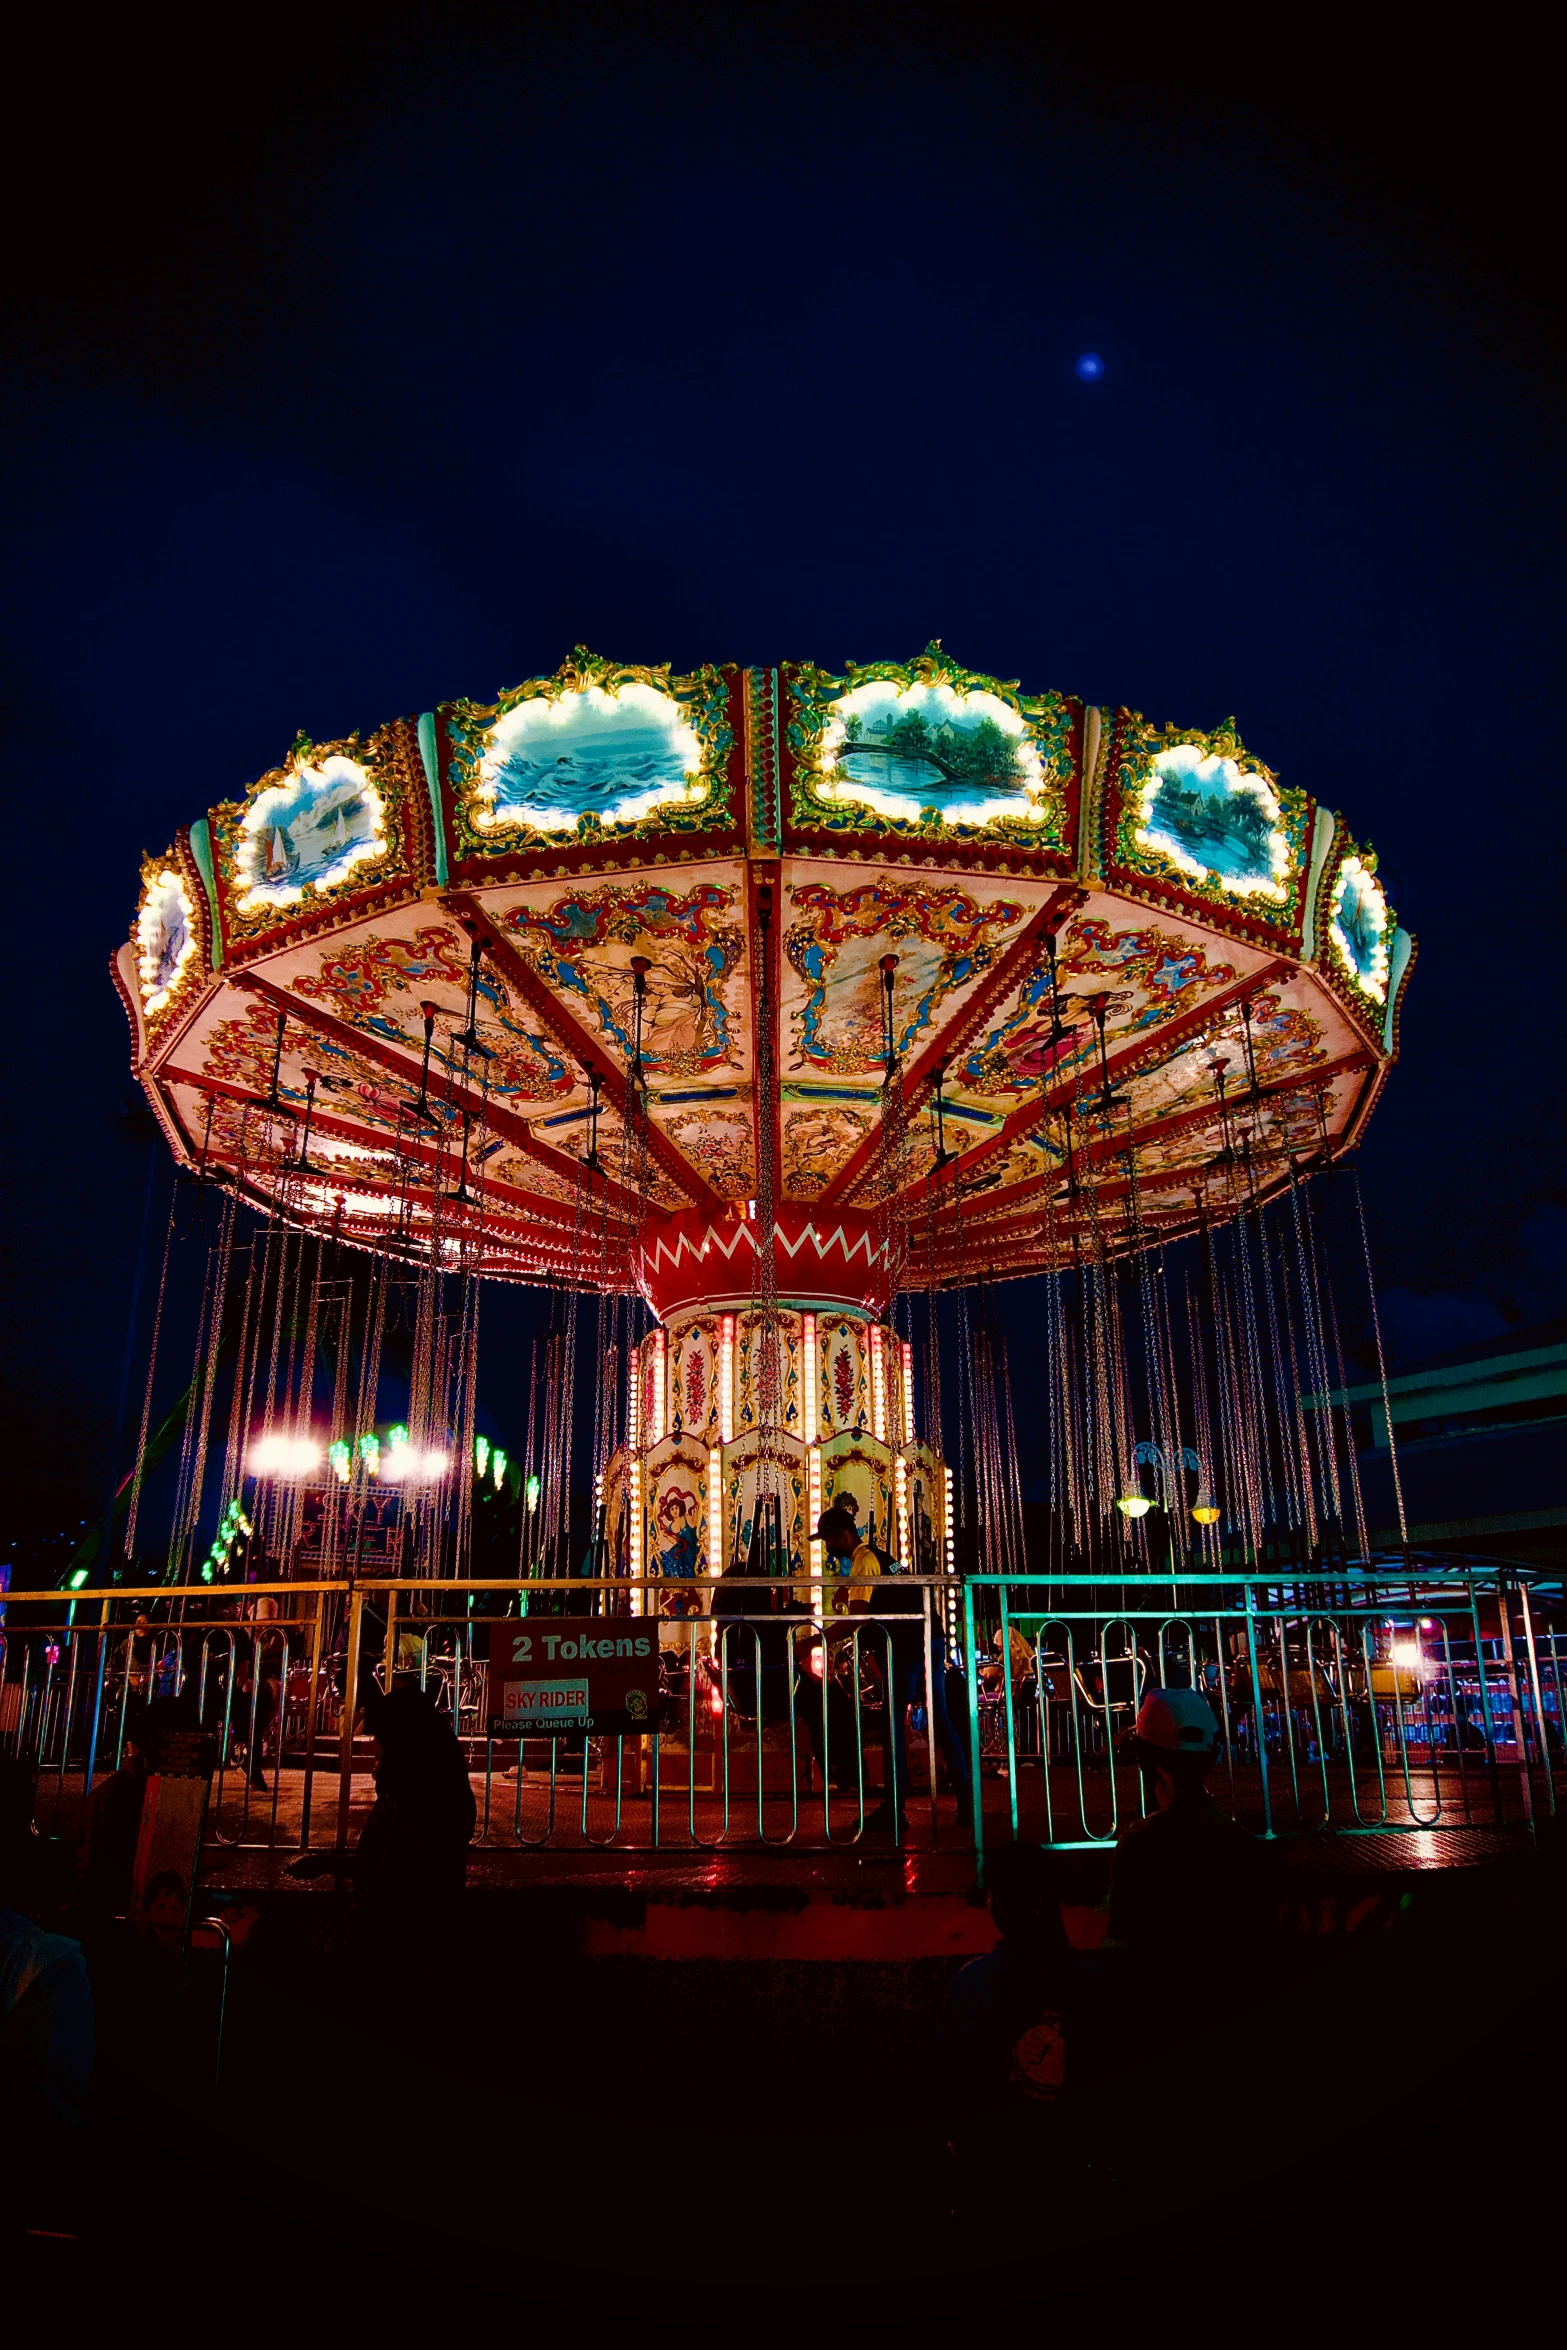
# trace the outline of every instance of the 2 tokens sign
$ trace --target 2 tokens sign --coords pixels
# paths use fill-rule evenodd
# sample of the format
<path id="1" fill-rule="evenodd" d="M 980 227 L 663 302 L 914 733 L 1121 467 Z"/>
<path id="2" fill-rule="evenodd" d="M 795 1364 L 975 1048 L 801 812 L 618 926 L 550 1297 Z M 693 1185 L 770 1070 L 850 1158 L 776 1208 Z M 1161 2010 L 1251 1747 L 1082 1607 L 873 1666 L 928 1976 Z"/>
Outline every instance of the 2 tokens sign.
<path id="1" fill-rule="evenodd" d="M 488 1677 L 488 1733 L 493 1739 L 567 1735 L 634 1735 L 659 1729 L 658 1622 L 646 1619 L 534 1618 L 492 1625 Z"/>

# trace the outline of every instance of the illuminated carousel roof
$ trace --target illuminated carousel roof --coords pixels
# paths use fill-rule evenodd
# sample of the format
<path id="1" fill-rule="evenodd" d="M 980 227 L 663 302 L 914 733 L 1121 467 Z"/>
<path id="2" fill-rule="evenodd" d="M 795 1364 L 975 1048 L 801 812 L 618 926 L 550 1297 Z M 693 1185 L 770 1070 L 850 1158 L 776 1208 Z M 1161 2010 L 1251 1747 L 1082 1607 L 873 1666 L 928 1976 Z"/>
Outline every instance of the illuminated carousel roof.
<path id="1" fill-rule="evenodd" d="M 464 700 L 328 745 L 299 739 L 285 762 L 145 862 L 137 921 L 112 966 L 131 1018 L 137 1074 L 179 1160 L 266 1211 L 362 1245 L 530 1281 L 566 1274 L 613 1287 L 716 1250 L 727 1263 L 772 1165 L 781 1231 L 898 1267 L 907 1283 L 1039 1270 L 1092 1244 L 1118 1251 L 1232 1212 L 1357 1139 L 1396 1053 L 1399 1000 L 1414 950 L 1387 903 L 1373 854 L 1304 791 L 1283 785 L 1225 725 L 1207 735 L 970 673 L 935 646 L 911 663 L 670 673 L 577 656 L 485 706 Z"/>

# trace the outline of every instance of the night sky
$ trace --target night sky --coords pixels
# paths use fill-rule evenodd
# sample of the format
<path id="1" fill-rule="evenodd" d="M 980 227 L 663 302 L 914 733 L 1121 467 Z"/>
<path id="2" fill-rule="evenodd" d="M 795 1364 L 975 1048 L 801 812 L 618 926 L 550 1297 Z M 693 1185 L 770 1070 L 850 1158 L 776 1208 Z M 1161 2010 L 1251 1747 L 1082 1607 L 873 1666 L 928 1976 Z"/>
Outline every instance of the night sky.
<path id="1" fill-rule="evenodd" d="M 128 1122 L 127 1032 L 105 968 L 134 911 L 140 854 L 280 760 L 299 727 L 322 739 L 551 670 L 575 643 L 646 662 L 906 657 L 936 635 L 968 665 L 1205 728 L 1234 713 L 1248 747 L 1375 843 L 1393 904 L 1419 941 L 1397 1069 L 1361 1157 L 1388 1330 L 1405 1359 L 1567 1311 L 1556 649 L 1561 639 L 1558 298 L 1533 249 L 1553 148 L 1537 60 L 1192 50 L 1181 35 L 1033 40 L 987 10 L 488 11 L 233 19 L 251 48 L 195 52 L 129 18 L 92 48 L 68 29 L 13 81 L 7 209 L 5 747 L 11 897 L 3 1327 L 7 1425 L 48 1508 L 94 1507 L 119 1373 L 148 1156 Z"/>

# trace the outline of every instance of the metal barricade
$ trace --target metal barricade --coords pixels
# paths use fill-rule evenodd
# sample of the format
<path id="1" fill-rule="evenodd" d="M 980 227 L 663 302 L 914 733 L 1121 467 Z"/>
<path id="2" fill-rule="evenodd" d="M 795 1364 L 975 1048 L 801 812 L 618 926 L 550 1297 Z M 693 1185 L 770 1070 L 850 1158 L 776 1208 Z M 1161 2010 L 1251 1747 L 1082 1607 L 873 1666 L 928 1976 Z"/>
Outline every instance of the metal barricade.
<path id="1" fill-rule="evenodd" d="M 460 1742 L 478 1797 L 478 1843 L 486 1852 L 846 1850 L 884 1822 L 924 1850 L 968 1843 L 968 1785 L 977 1790 L 975 1845 L 1011 1837 L 1085 1849 L 1110 1845 L 1149 1800 L 1125 1738 L 1148 1687 L 1179 1684 L 1207 1696 L 1221 1733 L 1210 1784 L 1222 1804 L 1262 1835 L 1383 1834 L 1530 1825 L 1557 1807 L 1562 1768 L 1567 1628 L 1559 1598 L 1517 1573 L 1444 1571 L 1409 1577 L 1208 1575 L 1172 1594 L 1168 1580 L 1104 1588 L 1086 1578 L 910 1578 L 898 1609 L 857 1606 L 841 1615 L 842 1583 L 803 1575 L 779 1614 L 762 1586 L 711 1609 L 716 1580 L 292 1584 L 220 1598 L 207 1592 L 11 1594 L 0 1642 L 0 1745 L 39 1773 L 41 1825 L 71 1835 L 90 1787 L 120 1764 L 138 1705 L 175 1698 L 212 1739 L 214 1773 L 206 1835 L 215 1849 L 306 1848 L 349 1842 L 375 1791 L 358 1694 L 403 1672 L 429 1692 Z M 500 1626 L 559 1611 L 658 1625 L 659 1702 L 645 1732 L 492 1735 L 489 1650 Z"/>

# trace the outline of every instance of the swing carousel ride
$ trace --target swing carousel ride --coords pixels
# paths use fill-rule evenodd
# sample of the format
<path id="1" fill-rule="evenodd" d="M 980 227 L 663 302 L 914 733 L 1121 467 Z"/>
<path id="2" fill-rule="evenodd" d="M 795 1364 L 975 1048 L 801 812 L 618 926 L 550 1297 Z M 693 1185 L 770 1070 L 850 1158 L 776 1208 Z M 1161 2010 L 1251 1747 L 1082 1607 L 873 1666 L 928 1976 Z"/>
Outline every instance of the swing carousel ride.
<path id="1" fill-rule="evenodd" d="M 239 1348 L 223 1506 L 234 1510 L 259 1426 L 274 1472 L 330 1457 L 342 1482 L 383 1483 L 369 1305 L 353 1378 L 343 1346 L 325 1435 L 304 1358 L 356 1251 L 418 1295 L 406 1432 L 391 1449 L 408 1494 L 473 1445 L 477 1292 L 494 1279 L 597 1300 L 600 1397 L 593 1461 L 608 1572 L 713 1574 L 758 1532 L 803 1562 L 821 1503 L 842 1493 L 913 1564 L 949 1565 L 955 1509 L 1019 1541 L 1016 1493 L 995 1486 L 1012 1406 L 965 1322 L 967 1501 L 944 1470 L 935 1307 L 918 1383 L 912 1297 L 1049 1274 L 1036 1392 L 1048 1394 L 1061 1488 L 1082 1523 L 1135 1499 L 1139 1457 L 1213 1487 L 1261 1522 L 1330 1515 L 1331 1447 L 1275 1399 L 1249 1345 L 1291 1278 L 1276 1200 L 1293 1208 L 1305 1385 L 1332 1374 L 1298 1220 L 1302 1179 L 1356 1143 L 1394 1060 L 1412 943 L 1389 907 L 1373 856 L 1334 815 L 1248 754 L 1230 722 L 1207 734 L 968 672 L 935 644 L 913 662 L 671 672 L 576 654 L 554 675 L 325 744 L 299 738 L 283 763 L 146 862 L 133 934 L 114 959 L 140 1082 L 178 1164 L 225 1198 L 219 1286 L 233 1278 L 236 1209 L 267 1219 L 246 1278 L 293 1286 L 293 1355 L 220 1298 L 205 1313 L 207 1420 L 221 1344 Z M 1262 1237 L 1190 1314 L 1210 1371 L 1177 1377 L 1170 1298 L 1139 1310 L 1134 1287 L 1173 1243 L 1243 1224 Z M 564 1529 L 576 1303 L 539 1375 L 525 1467 L 539 1525 Z M 193 1407 L 180 1483 L 190 1558 L 209 1430 Z M 1141 1402 L 1120 1390 L 1138 1313 Z"/>

